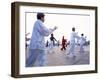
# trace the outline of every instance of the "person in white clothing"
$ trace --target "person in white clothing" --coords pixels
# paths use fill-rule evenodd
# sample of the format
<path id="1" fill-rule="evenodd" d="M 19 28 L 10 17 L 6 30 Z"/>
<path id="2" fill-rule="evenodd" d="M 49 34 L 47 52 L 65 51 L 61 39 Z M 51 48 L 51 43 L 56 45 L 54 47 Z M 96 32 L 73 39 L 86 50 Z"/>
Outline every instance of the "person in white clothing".
<path id="1" fill-rule="evenodd" d="M 84 34 L 81 34 L 80 43 L 80 53 L 84 53 L 84 45 L 86 41 L 86 37 L 85 39 Z"/>
<path id="2" fill-rule="evenodd" d="M 45 64 L 45 41 L 44 37 L 47 36 L 49 36 L 52 32 L 53 34 L 53 30 L 54 31 L 58 28 L 56 27 L 52 28 L 54 29 L 50 29 L 46 28 L 44 24 L 42 23 L 46 20 L 44 20 L 44 15 L 45 17 L 44 13 L 37 13 L 37 20 L 34 24 L 32 35 L 30 40 L 29 51 L 29 56 L 26 60 L 26 67 L 31 67 L 35 65 L 33 64 L 37 61 L 38 62 L 38 66 L 44 66 Z"/>
<path id="3" fill-rule="evenodd" d="M 76 45 L 75 39 L 79 39 L 79 37 L 77 33 L 75 32 L 75 28 L 73 26 L 71 35 L 70 40 L 70 46 L 69 50 L 68 55 L 71 54 L 74 56 L 75 56 L 75 43 Z"/>

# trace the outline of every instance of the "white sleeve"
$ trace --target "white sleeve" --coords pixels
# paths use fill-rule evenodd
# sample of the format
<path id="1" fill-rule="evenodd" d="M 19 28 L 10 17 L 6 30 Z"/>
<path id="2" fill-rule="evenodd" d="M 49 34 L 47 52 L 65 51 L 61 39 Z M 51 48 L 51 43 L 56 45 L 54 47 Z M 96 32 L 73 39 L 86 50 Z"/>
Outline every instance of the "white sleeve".
<path id="1" fill-rule="evenodd" d="M 40 33 L 44 36 L 48 36 L 55 30 L 53 29 L 49 29 L 45 27 L 43 23 L 39 23 L 38 29 Z"/>
<path id="2" fill-rule="evenodd" d="M 80 39 L 80 38 L 76 32 L 75 34 L 75 38 Z"/>

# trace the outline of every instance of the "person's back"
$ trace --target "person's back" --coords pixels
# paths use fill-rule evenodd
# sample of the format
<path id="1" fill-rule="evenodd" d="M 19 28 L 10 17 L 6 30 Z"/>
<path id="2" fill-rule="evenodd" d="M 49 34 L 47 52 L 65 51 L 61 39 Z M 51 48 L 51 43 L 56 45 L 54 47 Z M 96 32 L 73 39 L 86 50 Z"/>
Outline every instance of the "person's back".
<path id="1" fill-rule="evenodd" d="M 40 24 L 44 24 L 41 22 L 43 21 L 37 20 L 34 25 L 33 30 L 33 31 L 30 43 L 30 47 L 28 48 L 33 49 L 41 49 L 45 47 L 44 44 L 45 44 L 44 37 L 39 31 L 39 28 L 41 28 Z"/>

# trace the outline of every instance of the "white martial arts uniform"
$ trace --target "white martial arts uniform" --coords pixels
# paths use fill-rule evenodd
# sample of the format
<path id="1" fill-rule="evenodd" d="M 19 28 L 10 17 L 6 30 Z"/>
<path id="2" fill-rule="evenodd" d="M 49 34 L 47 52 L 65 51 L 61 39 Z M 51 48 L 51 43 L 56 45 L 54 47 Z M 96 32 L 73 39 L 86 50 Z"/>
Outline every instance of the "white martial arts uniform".
<path id="1" fill-rule="evenodd" d="M 56 28 L 52 29 L 48 29 L 46 28 L 41 20 L 37 20 L 34 25 L 32 34 L 29 47 L 29 56 L 27 60 L 26 61 L 26 67 L 32 67 L 34 65 L 35 61 L 38 61 L 39 66 L 43 66 L 45 63 L 45 42 L 44 37 L 47 36 L 53 32 Z"/>
<path id="2" fill-rule="evenodd" d="M 71 34 L 70 41 L 70 46 L 69 53 L 67 54 L 71 54 L 75 55 L 74 52 L 75 54 L 74 48 L 75 50 L 75 46 L 76 42 L 75 44 L 75 39 L 79 39 L 79 37 L 77 33 L 73 31 Z"/>
<path id="3" fill-rule="evenodd" d="M 86 41 L 85 37 L 83 36 L 81 36 L 80 41 L 80 53 L 84 53 L 84 45 Z"/>

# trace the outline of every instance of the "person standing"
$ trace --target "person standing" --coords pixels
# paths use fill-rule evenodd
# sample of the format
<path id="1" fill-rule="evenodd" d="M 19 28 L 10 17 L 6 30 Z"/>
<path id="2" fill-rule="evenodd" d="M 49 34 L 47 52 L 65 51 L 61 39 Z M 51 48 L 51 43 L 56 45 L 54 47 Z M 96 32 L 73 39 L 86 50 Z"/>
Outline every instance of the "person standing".
<path id="1" fill-rule="evenodd" d="M 52 45 L 55 46 L 55 41 L 57 41 L 54 36 L 52 32 L 50 39 Z"/>
<path id="2" fill-rule="evenodd" d="M 63 35 L 62 42 L 62 46 L 61 50 L 64 50 L 62 49 L 66 50 L 67 42 L 66 38 L 65 40 Z"/>
<path id="3" fill-rule="evenodd" d="M 34 66 L 35 62 L 37 61 L 38 62 L 38 66 L 44 66 L 45 64 L 45 41 L 44 37 L 47 36 L 49 36 L 52 32 L 53 34 L 53 30 L 54 31 L 58 28 L 56 27 L 52 28 L 54 29 L 50 29 L 46 28 L 44 24 L 43 23 L 45 20 L 44 16 L 45 17 L 44 13 L 37 13 L 37 20 L 34 24 L 34 25 L 31 38 L 30 40 L 29 51 L 29 55 L 28 53 L 29 56 L 26 60 L 26 67 L 30 67 Z"/>
<path id="4" fill-rule="evenodd" d="M 79 39 L 79 37 L 77 33 L 75 31 L 75 26 L 74 28 L 73 26 L 72 31 L 70 38 L 70 47 L 69 51 L 67 55 L 72 54 L 75 58 L 75 43 L 76 45 L 75 39 Z"/>
<path id="5" fill-rule="evenodd" d="M 81 34 L 80 43 L 80 53 L 84 53 L 84 45 L 86 41 L 85 36 L 84 38 L 84 34 Z"/>

